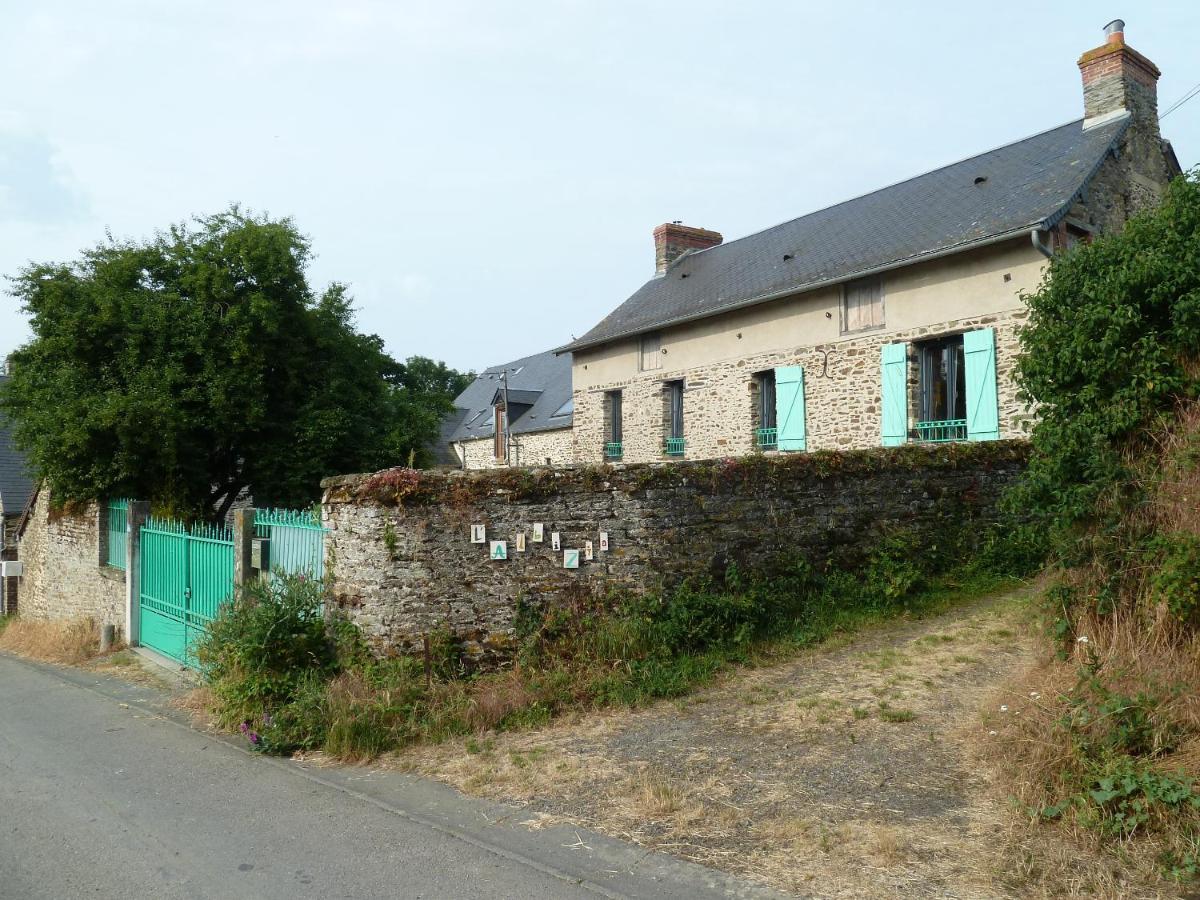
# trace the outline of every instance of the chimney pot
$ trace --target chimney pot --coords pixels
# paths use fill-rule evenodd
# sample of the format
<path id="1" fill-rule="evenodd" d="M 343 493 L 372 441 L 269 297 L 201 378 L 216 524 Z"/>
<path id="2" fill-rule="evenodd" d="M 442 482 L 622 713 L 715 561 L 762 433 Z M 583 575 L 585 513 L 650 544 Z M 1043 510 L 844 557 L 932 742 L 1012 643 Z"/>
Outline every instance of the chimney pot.
<path id="1" fill-rule="evenodd" d="M 655 227 L 653 234 L 655 246 L 656 274 L 663 275 L 675 261 L 690 251 L 707 249 L 721 244 L 723 240 L 722 235 L 714 231 L 683 225 L 678 220 Z"/>
<path id="2" fill-rule="evenodd" d="M 1161 73 L 1151 61 L 1127 45 L 1124 39 L 1124 20 L 1114 19 L 1105 26 L 1106 42 L 1100 46 L 1083 54 L 1078 63 L 1083 82 L 1085 127 L 1091 122 L 1126 111 L 1149 133 L 1158 134 L 1157 81 Z"/>

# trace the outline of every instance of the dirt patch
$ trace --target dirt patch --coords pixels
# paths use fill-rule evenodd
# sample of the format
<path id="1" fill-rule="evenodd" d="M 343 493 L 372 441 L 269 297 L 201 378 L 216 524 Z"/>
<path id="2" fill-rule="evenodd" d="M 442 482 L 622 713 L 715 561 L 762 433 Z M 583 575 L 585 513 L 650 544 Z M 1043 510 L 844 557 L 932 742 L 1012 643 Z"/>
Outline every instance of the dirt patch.
<path id="1" fill-rule="evenodd" d="M 572 822 L 795 892 L 828 897 L 1006 897 L 1052 892 L 1088 896 L 1085 879 L 1053 886 L 1043 877 L 1026 891 L 1019 868 L 1037 865 L 1025 833 L 987 770 L 968 749 L 987 734 L 984 714 L 999 685 L 1035 665 L 1037 640 L 1026 613 L 1029 590 L 977 603 L 929 620 L 903 622 L 866 634 L 838 648 L 814 651 L 779 666 L 739 671 L 689 698 L 640 710 L 582 716 L 533 732 L 495 734 L 409 750 L 384 763 L 447 781 L 466 792 L 523 805 L 531 828 L 550 822 Z M 1074 851 L 1043 833 L 1037 853 L 1045 860 Z"/>

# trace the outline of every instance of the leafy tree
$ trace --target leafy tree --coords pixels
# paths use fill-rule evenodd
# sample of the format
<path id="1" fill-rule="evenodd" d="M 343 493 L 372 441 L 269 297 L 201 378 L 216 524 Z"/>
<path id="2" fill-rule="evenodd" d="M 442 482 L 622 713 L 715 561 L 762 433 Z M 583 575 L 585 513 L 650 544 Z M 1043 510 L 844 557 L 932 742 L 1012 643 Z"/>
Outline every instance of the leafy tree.
<path id="1" fill-rule="evenodd" d="M 70 264 L 34 264 L 12 279 L 13 292 L 31 318 L 33 340 L 13 355 L 12 375 L 0 403 L 16 423 L 16 436 L 35 469 L 64 501 L 123 495 L 153 500 L 159 507 L 183 515 L 222 517 L 239 493 L 249 490 L 260 503 L 296 505 L 312 501 L 324 475 L 400 464 L 434 440 L 441 411 L 449 406 L 458 373 L 420 357 L 401 365 L 387 354 L 379 337 L 357 333 L 346 288 L 336 283 L 318 295 L 307 284 L 310 245 L 290 220 L 253 216 L 236 208 L 175 226 L 144 243 L 107 239 Z"/>
<path id="2" fill-rule="evenodd" d="M 385 456 L 421 467 L 432 463 L 432 447 L 438 436 L 442 420 L 453 410 L 453 399 L 475 379 L 473 374 L 459 372 L 431 359 L 414 356 L 398 367 L 398 371 L 389 376 L 392 425 L 385 442 Z"/>
<path id="3" fill-rule="evenodd" d="M 1137 481 L 1129 466 L 1181 399 L 1197 396 L 1196 364 L 1200 361 L 1200 178 L 1194 173 L 1174 179 L 1158 209 L 1130 220 L 1123 231 L 1054 257 L 1038 291 L 1024 298 L 1030 309 L 1029 326 L 1023 331 L 1019 378 L 1026 398 L 1037 404 L 1039 419 L 1033 431 L 1034 455 L 1020 505 L 1044 515 L 1060 527 L 1092 525 L 1106 514 L 1120 515 Z"/>

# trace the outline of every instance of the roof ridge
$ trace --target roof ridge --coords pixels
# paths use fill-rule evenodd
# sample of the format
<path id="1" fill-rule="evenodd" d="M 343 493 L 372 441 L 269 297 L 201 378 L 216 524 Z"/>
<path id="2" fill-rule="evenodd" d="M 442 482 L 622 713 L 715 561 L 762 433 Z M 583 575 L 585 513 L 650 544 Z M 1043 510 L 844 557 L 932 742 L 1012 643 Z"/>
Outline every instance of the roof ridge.
<path id="1" fill-rule="evenodd" d="M 532 360 L 548 356 L 554 356 L 559 355 L 552 349 L 532 354 L 516 359 L 507 362 L 486 367 L 478 373 L 476 377 L 489 374 L 499 374 L 500 371 L 525 364 Z"/>
<path id="2" fill-rule="evenodd" d="M 704 253 L 735 245 L 742 241 L 764 234 L 787 224 L 858 201 L 969 161 L 1077 124 L 1082 126 L 1084 118 L 1078 118 L 1048 129 L 1032 133 L 1023 137 L 994 146 L 986 150 L 963 157 L 953 161 L 865 192 L 781 221 L 721 244 L 695 251 L 681 258 L 680 263 L 686 258 L 698 256 Z"/>

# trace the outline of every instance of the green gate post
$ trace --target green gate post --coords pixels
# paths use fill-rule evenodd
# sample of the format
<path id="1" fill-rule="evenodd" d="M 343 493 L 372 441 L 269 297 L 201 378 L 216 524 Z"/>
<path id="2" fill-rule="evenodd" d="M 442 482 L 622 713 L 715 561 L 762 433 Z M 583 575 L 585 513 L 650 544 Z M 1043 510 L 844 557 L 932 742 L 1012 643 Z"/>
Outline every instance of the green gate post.
<path id="1" fill-rule="evenodd" d="M 249 582 L 253 576 L 253 570 L 251 565 L 252 547 L 255 527 L 256 508 L 248 507 L 234 510 L 233 520 L 234 562 L 234 583 L 235 589 Z"/>
<path id="2" fill-rule="evenodd" d="M 137 646 L 140 642 L 141 534 L 141 528 L 150 515 L 150 503 L 146 501 L 131 501 L 128 506 L 127 519 L 126 561 L 126 641 L 131 646 Z"/>

